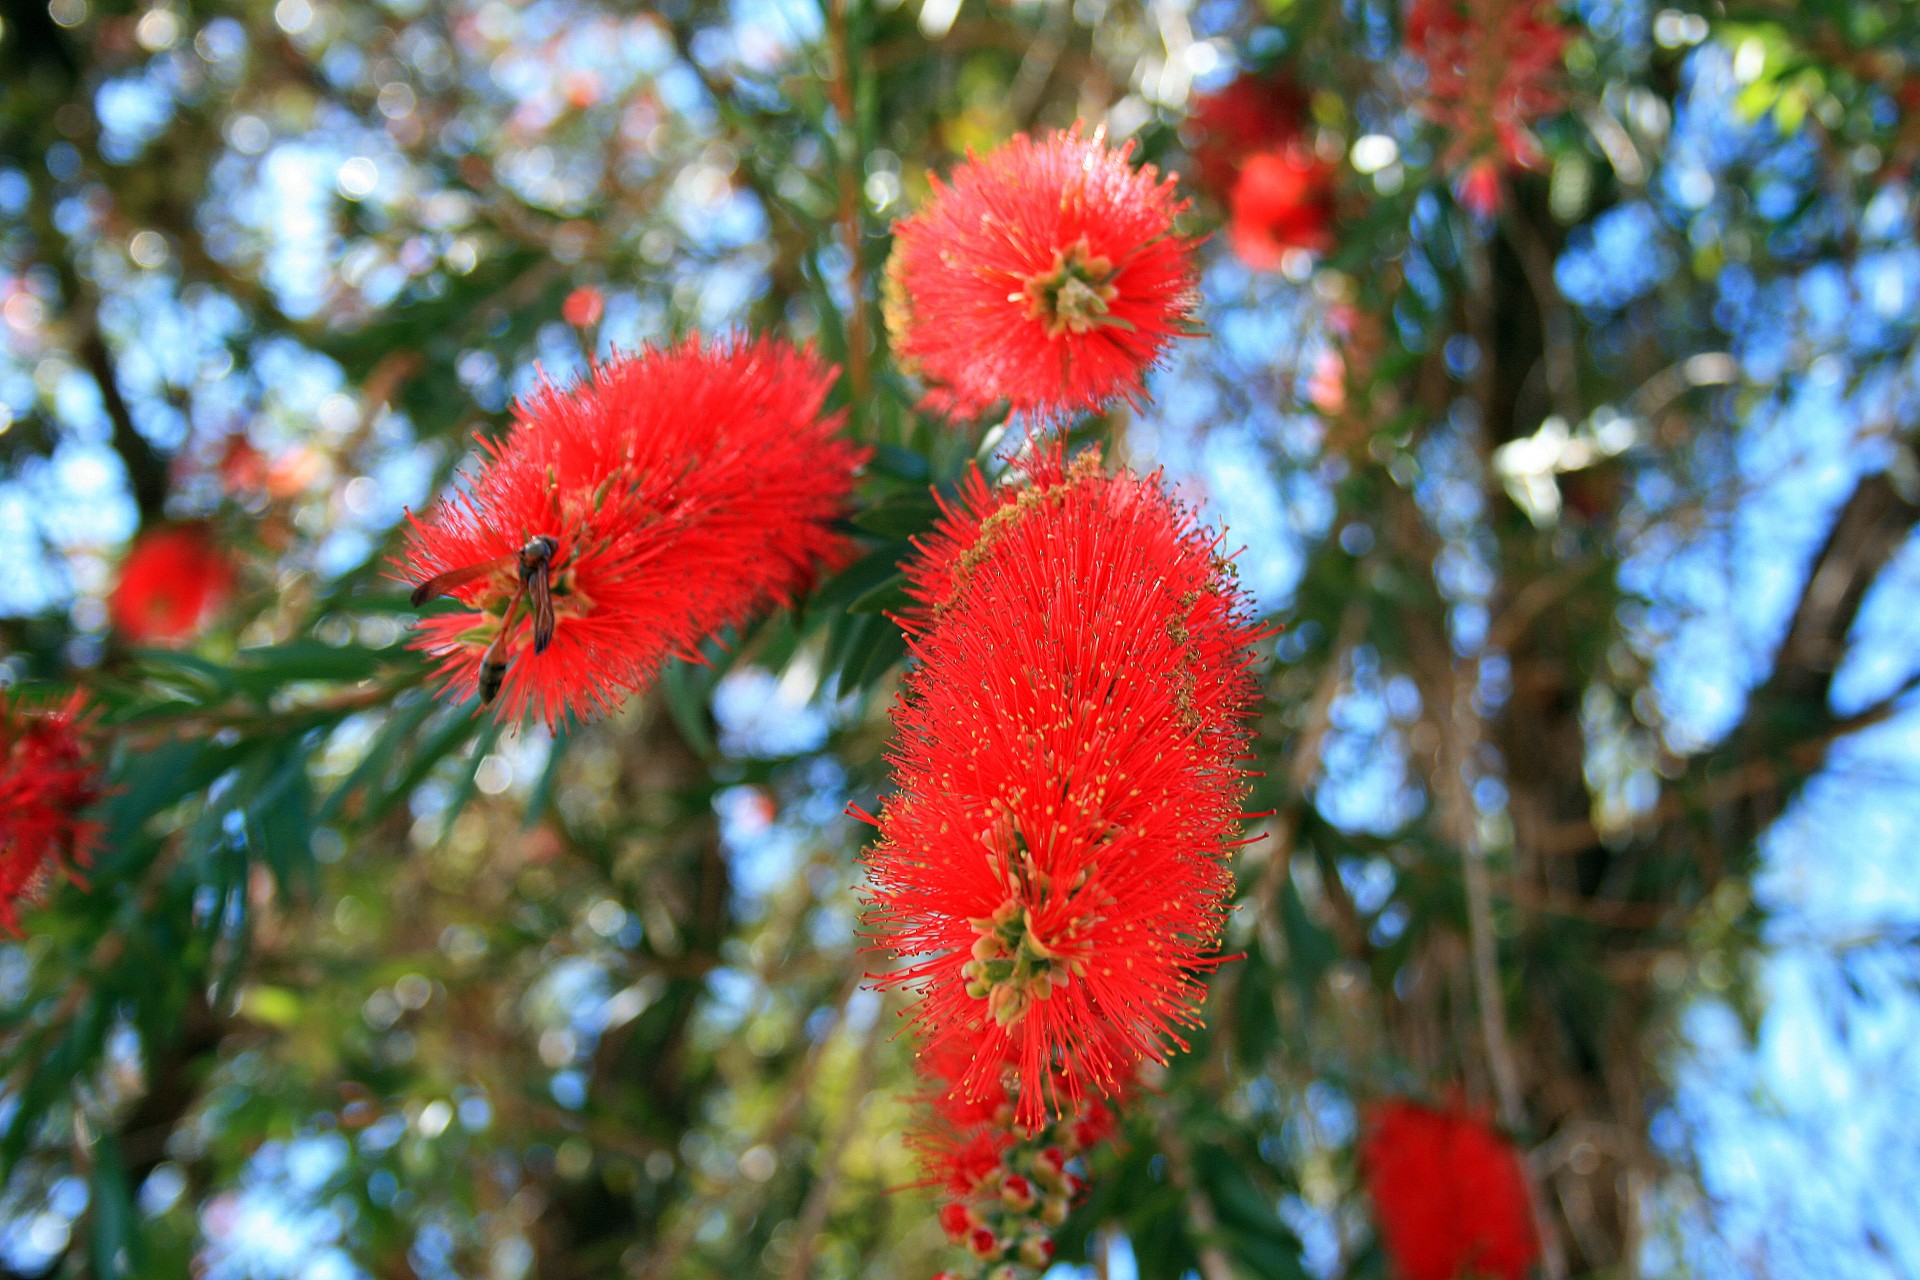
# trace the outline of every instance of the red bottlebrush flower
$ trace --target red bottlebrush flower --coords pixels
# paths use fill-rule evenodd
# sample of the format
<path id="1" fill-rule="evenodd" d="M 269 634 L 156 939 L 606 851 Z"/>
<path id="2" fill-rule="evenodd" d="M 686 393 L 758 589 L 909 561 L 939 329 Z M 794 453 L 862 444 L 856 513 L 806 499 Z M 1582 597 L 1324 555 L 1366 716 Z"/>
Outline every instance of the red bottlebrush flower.
<path id="1" fill-rule="evenodd" d="M 1516 1149 L 1479 1119 L 1461 1110 L 1435 1110 L 1402 1099 L 1374 1108 L 1360 1151 L 1361 1172 L 1374 1203 L 1383 1245 L 1403 1280 L 1523 1280 L 1539 1254 L 1525 1172 Z"/>
<path id="2" fill-rule="evenodd" d="M 234 582 L 234 567 L 205 524 L 185 524 L 155 528 L 138 536 L 121 564 L 119 577 L 108 598 L 109 614 L 117 630 L 136 643 L 178 644 L 191 640 L 229 600 Z"/>
<path id="3" fill-rule="evenodd" d="M 1551 19 L 1551 0 L 1413 0 L 1405 24 L 1406 47 L 1424 62 L 1429 80 L 1422 106 L 1427 116 L 1454 134 L 1440 161 L 1443 167 L 1457 170 L 1476 158 L 1497 156 L 1507 165 L 1530 169 L 1544 159 L 1530 126 L 1560 108 L 1565 98 L 1559 71 L 1568 31 Z"/>
<path id="4" fill-rule="evenodd" d="M 1225 866 L 1244 791 L 1245 720 L 1256 700 L 1249 647 L 1261 635 L 1216 545 L 1154 478 L 1103 474 L 1093 453 L 1068 466 L 1058 444 L 1027 467 L 1026 483 L 992 491 L 977 473 L 906 568 L 913 609 L 904 620 L 917 661 L 894 713 L 896 794 L 886 800 L 869 863 L 875 941 L 911 962 L 885 981 L 918 989 L 917 1025 L 931 1047 L 972 1049 L 951 1090 L 962 1100 L 987 1097 L 1009 1077 L 1017 1125 L 1032 1130 L 1050 1112 L 1072 1112 L 1089 1090 L 1112 1093 L 1141 1058 L 1162 1059 L 1178 1025 L 1191 1025 L 1232 882 Z"/>
<path id="5" fill-rule="evenodd" d="M 1077 128 L 1035 141 L 1024 134 L 957 167 L 924 209 L 897 224 L 885 281 L 889 333 L 902 367 L 926 379 L 935 405 L 957 416 L 975 416 L 1003 399 L 1016 411 L 1049 417 L 1143 396 L 1143 376 L 1176 337 L 1189 333 L 1197 288 L 1190 241 L 1174 234 L 1174 217 L 1186 206 L 1150 166 L 1136 171 L 1128 163 L 1130 145 L 1109 149 L 1101 133 L 1083 137 Z"/>
<path id="6" fill-rule="evenodd" d="M 460 696 L 482 690 L 483 666 L 498 684 L 499 715 L 512 720 L 535 714 L 550 723 L 607 713 L 650 682 L 664 659 L 695 652 L 702 640 L 773 603 L 790 603 L 822 565 L 838 562 L 846 546 L 828 523 L 843 513 L 863 451 L 836 435 L 841 416 L 821 412 L 833 375 L 812 354 L 772 340 L 712 345 L 693 340 L 609 361 L 571 391 L 544 387 L 524 403 L 506 441 L 486 446 L 483 466 L 465 493 L 443 501 L 428 521 L 415 520 L 399 575 L 457 599 L 465 608 L 423 618 L 415 645 L 438 659 L 438 672 Z M 536 652 L 531 585 L 544 577 L 553 604 L 550 644 Z"/>
<path id="7" fill-rule="evenodd" d="M 1303 140 L 1308 120 L 1307 97 L 1291 81 L 1277 75 L 1241 75 L 1219 92 L 1197 98 L 1182 129 L 1195 165 L 1198 186 L 1216 200 L 1227 201 L 1240 176 L 1244 162 L 1252 155 L 1306 149 Z"/>
<path id="8" fill-rule="evenodd" d="M 81 740 L 90 720 L 77 693 L 62 705 L 48 709 L 28 709 L 0 689 L 0 931 L 16 932 L 20 905 L 34 901 L 51 873 L 73 874 L 87 863 L 98 826 L 80 815 L 101 796 L 100 776 Z"/>
<path id="9" fill-rule="evenodd" d="M 1289 251 L 1325 252 L 1332 244 L 1330 228 L 1334 214 L 1333 185 L 1335 168 L 1302 149 L 1285 150 L 1248 157 L 1231 192 L 1229 235 L 1234 250 L 1247 265 L 1262 270 L 1279 270 Z"/>
<path id="10" fill-rule="evenodd" d="M 581 329 L 589 328 L 600 320 L 604 312 L 604 297 L 599 289 L 589 286 L 582 286 L 571 291 L 563 302 L 562 317 L 568 324 Z"/>

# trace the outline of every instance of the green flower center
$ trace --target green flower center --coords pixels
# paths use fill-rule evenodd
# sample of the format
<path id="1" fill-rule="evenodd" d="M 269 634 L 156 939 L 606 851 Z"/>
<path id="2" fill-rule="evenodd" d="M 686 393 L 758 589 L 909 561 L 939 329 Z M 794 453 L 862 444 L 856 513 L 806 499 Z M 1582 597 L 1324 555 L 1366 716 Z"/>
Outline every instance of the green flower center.
<path id="1" fill-rule="evenodd" d="M 969 921 L 979 935 L 971 950 L 972 959 L 961 969 L 969 997 L 987 1000 L 988 1012 L 1000 1026 L 1012 1026 L 1034 1002 L 1048 1000 L 1056 988 L 1064 988 L 1072 977 L 1084 972 L 1084 962 L 1046 944 L 1036 933 L 1030 910 L 1011 898 L 991 916 Z"/>
<path id="2" fill-rule="evenodd" d="M 1011 301 L 1025 301 L 1029 315 L 1041 321 L 1049 337 L 1057 337 L 1064 333 L 1082 334 L 1106 321 L 1110 304 L 1119 290 L 1111 282 L 1116 272 L 1112 260 L 1094 254 L 1085 236 L 1066 248 L 1056 251 L 1051 269 L 1028 278 L 1019 294 L 1012 295 Z"/>

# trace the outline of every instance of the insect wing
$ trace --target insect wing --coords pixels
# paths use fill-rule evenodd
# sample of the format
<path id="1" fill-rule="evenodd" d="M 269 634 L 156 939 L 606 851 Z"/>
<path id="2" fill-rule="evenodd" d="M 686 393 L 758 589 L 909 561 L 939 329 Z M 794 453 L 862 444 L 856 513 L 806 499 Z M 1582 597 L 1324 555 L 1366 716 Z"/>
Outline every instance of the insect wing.
<path id="1" fill-rule="evenodd" d="M 536 654 L 543 653 L 551 642 L 556 623 L 548 569 L 543 564 L 531 577 L 526 587 L 532 604 L 533 616 L 533 649 Z"/>
<path id="2" fill-rule="evenodd" d="M 509 568 L 516 562 L 512 555 L 444 572 L 416 586 L 411 596 L 412 604 L 417 607 L 431 600 L 448 594 L 487 575 Z"/>

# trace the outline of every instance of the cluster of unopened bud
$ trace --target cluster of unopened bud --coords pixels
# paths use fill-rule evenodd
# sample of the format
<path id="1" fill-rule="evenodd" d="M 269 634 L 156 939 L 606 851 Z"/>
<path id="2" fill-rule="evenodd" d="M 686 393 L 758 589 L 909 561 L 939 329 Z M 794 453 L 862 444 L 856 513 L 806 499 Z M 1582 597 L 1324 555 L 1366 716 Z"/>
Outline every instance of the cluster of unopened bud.
<path id="1" fill-rule="evenodd" d="M 1119 293 L 1112 281 L 1116 271 L 1111 259 L 1094 253 L 1086 236 L 1064 249 L 1056 249 L 1051 269 L 1037 274 L 1025 281 L 1021 292 L 1010 296 L 1010 301 L 1025 302 L 1029 316 L 1041 321 L 1049 337 L 1057 337 L 1063 333 L 1082 334 L 1101 324 L 1125 325 L 1125 321 L 1109 316 L 1109 305 Z"/>
<path id="2" fill-rule="evenodd" d="M 1018 1021 L 1032 1003 L 1050 998 L 1056 986 L 1064 986 L 1072 973 L 1069 965 L 1037 936 L 1029 909 L 1010 899 L 991 916 L 969 921 L 979 935 L 971 949 L 971 958 L 961 969 L 968 996 L 987 1001 L 989 1014 L 1000 1026 L 1009 1026 Z"/>
<path id="3" fill-rule="evenodd" d="M 1054 1255 L 1051 1231 L 1061 1225 L 1088 1187 L 1080 1169 L 1086 1149 L 1104 1138 L 1112 1122 L 1101 1103 L 1091 1103 L 1088 1111 L 1062 1119 L 1035 1134 L 1019 1139 L 1004 1149 L 998 1165 L 974 1178 L 967 1197 L 949 1202 L 941 1211 L 940 1222 L 949 1239 L 972 1255 L 969 1270 L 939 1272 L 932 1280 L 1019 1280 L 1048 1268 Z"/>
<path id="4" fill-rule="evenodd" d="M 1014 1025 L 1036 1002 L 1042 1002 L 1086 972 L 1086 961 L 1074 921 L 1045 940 L 1040 935 L 1027 899 L 1032 892 L 1042 892 L 1050 881 L 1035 864 L 1021 835 L 1004 819 L 983 837 L 990 846 L 1007 850 L 1008 865 L 1004 879 L 1012 893 L 992 915 L 969 920 L 977 935 L 961 973 L 968 996 L 987 1001 L 987 1012 L 1002 1028 Z M 1073 888 L 1084 886 L 1091 872 L 1083 868 Z"/>

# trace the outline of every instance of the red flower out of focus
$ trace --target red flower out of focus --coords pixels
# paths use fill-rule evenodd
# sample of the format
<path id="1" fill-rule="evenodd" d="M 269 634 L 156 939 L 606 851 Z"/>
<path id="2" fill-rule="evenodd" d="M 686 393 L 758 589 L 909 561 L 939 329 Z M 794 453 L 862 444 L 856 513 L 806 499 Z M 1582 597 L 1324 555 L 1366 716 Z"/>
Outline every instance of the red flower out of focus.
<path id="1" fill-rule="evenodd" d="M 51 709 L 29 709 L 0 689 L 0 931 L 16 933 L 20 906 L 34 902 L 50 875 L 57 872 L 73 877 L 87 861 L 98 826 L 80 815 L 101 796 L 100 777 L 81 740 L 90 722 L 78 694 Z"/>
<path id="2" fill-rule="evenodd" d="M 1290 80 L 1277 74 L 1242 74 L 1218 92 L 1197 98 L 1183 127 L 1201 188 L 1217 200 L 1226 201 L 1239 178 L 1244 161 L 1250 156 L 1284 150 L 1301 142 L 1309 120 L 1307 96 Z"/>
<path id="3" fill-rule="evenodd" d="M 442 501 L 427 521 L 416 519 L 397 574 L 414 583 L 478 565 L 486 569 L 448 592 L 463 608 L 422 618 L 415 646 L 437 658 L 437 672 L 458 696 L 476 692 L 489 648 L 507 662 L 497 712 L 510 721 L 536 715 L 549 723 L 604 714 L 650 682 L 663 660 L 696 653 L 702 640 L 772 604 L 790 603 L 822 566 L 839 562 L 846 544 L 828 525 L 845 511 L 862 450 L 836 435 L 842 417 L 821 412 L 833 373 L 810 352 L 770 340 L 711 345 L 694 340 L 613 359 L 572 390 L 543 387 L 521 406 L 505 442 L 485 444 L 483 465 L 464 493 Z M 530 601 L 510 609 L 522 585 L 518 558 L 535 538 L 553 543 L 541 567 L 550 585 L 555 628 L 545 652 L 533 652 Z"/>
<path id="4" fill-rule="evenodd" d="M 1242 75 L 1218 93 L 1198 99 L 1185 128 L 1201 186 L 1229 209 L 1229 242 L 1243 262 L 1258 270 L 1279 270 L 1290 251 L 1324 252 L 1332 246 L 1335 167 L 1316 156 L 1307 135 L 1307 99 L 1290 81 L 1275 75 Z"/>
<path id="5" fill-rule="evenodd" d="M 1174 234 L 1174 217 L 1186 206 L 1151 166 L 1137 170 L 1128 165 L 1131 144 L 1111 149 L 1100 132 L 1084 137 L 1078 127 L 1038 140 L 1020 134 L 984 157 L 969 156 L 944 183 L 934 178 L 932 199 L 922 210 L 896 224 L 885 280 L 886 315 L 894 350 L 903 368 L 929 383 L 929 405 L 958 417 L 976 417 L 1002 399 L 1016 411 L 1047 418 L 1143 396 L 1143 377 L 1175 338 L 1190 334 L 1197 295 L 1191 241 Z"/>
<path id="6" fill-rule="evenodd" d="M 1396 1099 L 1373 1109 L 1359 1153 L 1362 1175 L 1374 1203 L 1382 1242 L 1399 1276 L 1413 1280 L 1523 1280 L 1539 1254 L 1525 1173 L 1517 1150 L 1481 1120 L 1465 1110 L 1438 1110 Z"/>
<path id="7" fill-rule="evenodd" d="M 1500 197 L 1499 171 L 1503 167 L 1534 168 L 1546 159 L 1530 127 L 1539 119 L 1560 109 L 1565 98 L 1560 73 L 1568 31 L 1551 19 L 1552 0 L 1413 0 L 1406 19 L 1405 44 L 1425 64 L 1429 82 L 1422 106 L 1426 114 L 1453 135 L 1439 163 L 1459 175 L 1457 188 L 1462 204 L 1485 217 L 1497 210 Z"/>
<path id="8" fill-rule="evenodd" d="M 1259 270 L 1279 270 L 1290 251 L 1324 252 L 1332 246 L 1330 227 L 1333 216 L 1333 166 L 1300 149 L 1250 156 L 1243 166 L 1230 198 L 1229 240 L 1237 254 L 1248 265 Z"/>
<path id="9" fill-rule="evenodd" d="M 236 432 L 228 437 L 216 466 L 217 474 L 225 491 L 230 495 L 238 496 L 264 490 L 268 481 L 268 463 L 266 457 L 252 445 L 244 432 Z"/>
<path id="10" fill-rule="evenodd" d="M 1015 1125 L 1032 1130 L 1049 1114 L 1071 1113 L 1091 1090 L 1110 1095 L 1141 1058 L 1163 1059 L 1179 1025 L 1192 1025 L 1232 880 L 1224 864 L 1236 832 L 1245 785 L 1246 720 L 1255 700 L 1250 647 L 1261 635 L 1217 545 L 1154 478 L 1102 474 L 1095 453 L 1067 465 L 1058 443 L 1026 467 L 1025 483 L 991 490 L 976 472 L 905 569 L 913 608 L 903 620 L 916 660 L 894 713 L 896 793 L 886 799 L 870 860 L 870 927 L 877 943 L 911 962 L 883 980 L 919 991 L 914 1019 L 931 1052 L 967 1047 L 950 1089 L 956 1101 L 989 1100 L 1009 1072 Z"/>
<path id="11" fill-rule="evenodd" d="M 591 327 L 601 319 L 604 312 L 604 296 L 599 289 L 589 286 L 581 286 L 571 291 L 563 302 L 562 311 L 563 319 L 571 326 L 582 329 Z"/>
<path id="12" fill-rule="evenodd" d="M 138 536 L 122 562 L 119 577 L 108 598 L 109 613 L 115 627 L 132 642 L 148 644 L 179 644 L 193 639 L 230 598 L 234 582 L 234 566 L 207 526 L 195 523 L 154 528 Z"/>

